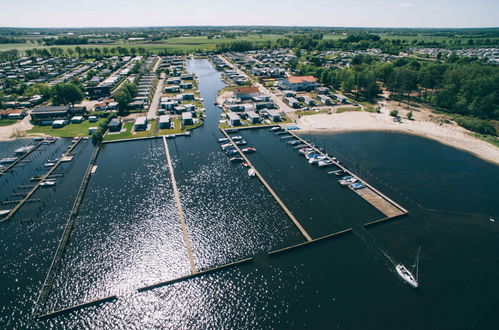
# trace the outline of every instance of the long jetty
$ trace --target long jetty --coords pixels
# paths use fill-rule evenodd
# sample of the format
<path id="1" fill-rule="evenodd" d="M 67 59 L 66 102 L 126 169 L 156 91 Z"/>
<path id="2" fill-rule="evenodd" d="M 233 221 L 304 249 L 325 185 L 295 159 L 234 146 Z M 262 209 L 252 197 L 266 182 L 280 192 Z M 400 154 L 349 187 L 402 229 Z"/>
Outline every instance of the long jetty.
<path id="1" fill-rule="evenodd" d="M 42 142 L 40 142 L 34 146 L 31 150 L 25 153 L 20 157 L 8 166 L 0 171 L 0 175 L 2 175 L 7 172 L 15 166 L 22 161 L 29 155 L 37 149 L 42 145 Z"/>
<path id="2" fill-rule="evenodd" d="M 196 274 L 197 272 L 193 254 L 192 247 L 186 225 L 184 215 L 180 198 L 175 178 L 174 171 L 169 151 L 167 141 L 165 136 L 163 136 L 163 141 L 166 155 L 173 188 L 173 191 L 181 225 L 182 233 L 186 248 L 191 271 L 191 274 Z"/>
<path id="3" fill-rule="evenodd" d="M 44 314 L 37 315 L 39 319 L 46 319 L 62 315 L 88 307 L 95 306 L 108 302 L 113 302 L 117 300 L 117 296 L 112 296 L 104 298 L 103 298 L 80 304 L 75 306 L 69 307 Z"/>
<path id="4" fill-rule="evenodd" d="M 50 169 L 47 173 L 40 177 L 40 178 L 39 182 L 35 184 L 33 188 L 28 192 L 27 193 L 24 198 L 19 201 L 19 202 L 0 222 L 4 222 L 10 220 L 10 219 L 21 207 L 24 203 L 30 199 L 30 198 L 37 190 L 41 185 L 41 183 L 51 175 L 58 167 L 63 161 L 63 160 L 62 156 Z M 71 154 L 73 150 L 74 150 L 81 140 L 78 140 L 77 142 L 72 145 L 66 153 L 67 154 Z"/>
<path id="5" fill-rule="evenodd" d="M 302 142 L 334 163 L 338 168 L 354 177 L 359 178 L 366 187 L 362 189 L 350 189 L 365 200 L 387 217 L 396 217 L 408 213 L 408 211 L 397 203 L 376 189 L 363 179 L 361 179 L 351 171 L 342 165 L 337 161 L 317 148 L 317 147 L 290 131 L 286 131 L 291 135 Z"/>
<path id="6" fill-rule="evenodd" d="M 266 181 L 259 172 L 252 164 L 246 156 L 234 142 L 231 137 L 226 131 L 222 129 L 223 134 L 228 138 L 232 145 L 234 145 L 236 149 L 241 156 L 253 169 L 255 173 L 262 183 L 275 199 L 281 207 L 289 217 L 301 233 L 308 241 L 312 241 L 312 239 L 308 233 L 307 233 L 303 227 L 286 206 Z"/>
<path id="7" fill-rule="evenodd" d="M 91 171 L 96 161 L 101 146 L 97 146 L 94 150 L 80 187 L 72 209 L 61 238 L 57 249 L 52 260 L 50 267 L 43 284 L 34 307 L 33 314 L 39 316 L 41 315 L 41 311 L 47 300 L 51 290 L 63 257 L 68 242 L 71 235 L 78 212 L 91 176 Z"/>

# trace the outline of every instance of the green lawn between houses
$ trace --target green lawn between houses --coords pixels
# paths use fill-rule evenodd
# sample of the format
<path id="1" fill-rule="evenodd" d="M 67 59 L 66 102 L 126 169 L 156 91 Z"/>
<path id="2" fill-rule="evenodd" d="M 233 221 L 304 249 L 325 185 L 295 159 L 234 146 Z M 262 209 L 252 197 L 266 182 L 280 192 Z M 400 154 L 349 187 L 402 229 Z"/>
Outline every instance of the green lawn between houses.
<path id="1" fill-rule="evenodd" d="M 79 124 L 69 124 L 61 128 L 52 128 L 52 126 L 35 126 L 30 130 L 26 132 L 28 135 L 33 134 L 43 134 L 51 136 L 62 137 L 78 137 L 89 136 L 88 129 L 91 127 L 98 127 L 100 123 L 103 123 L 106 119 L 103 118 L 96 122 L 91 123 L 86 120 Z"/>

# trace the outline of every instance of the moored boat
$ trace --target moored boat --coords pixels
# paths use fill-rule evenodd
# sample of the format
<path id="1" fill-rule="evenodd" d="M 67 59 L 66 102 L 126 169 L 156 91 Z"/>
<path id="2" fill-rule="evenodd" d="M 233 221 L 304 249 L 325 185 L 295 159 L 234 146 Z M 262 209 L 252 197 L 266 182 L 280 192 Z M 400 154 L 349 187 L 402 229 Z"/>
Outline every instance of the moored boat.
<path id="1" fill-rule="evenodd" d="M 3 216 L 9 214 L 11 210 L 0 210 L 0 216 Z"/>
<path id="2" fill-rule="evenodd" d="M 40 186 L 55 186 L 56 182 L 51 180 L 46 180 L 48 181 L 44 181 L 40 183 Z"/>
<path id="3" fill-rule="evenodd" d="M 251 153 L 256 152 L 256 148 L 248 147 L 250 148 L 243 148 L 241 151 L 244 153 Z"/>
<path id="4" fill-rule="evenodd" d="M 240 163 L 244 162 L 244 159 L 240 157 L 233 157 L 229 159 L 230 162 L 235 163 Z"/>
<path id="5" fill-rule="evenodd" d="M 256 171 L 252 168 L 248 169 L 248 174 L 250 177 L 254 177 L 256 175 Z"/>
<path id="6" fill-rule="evenodd" d="M 3 164 L 7 164 L 15 162 L 18 158 L 16 157 L 8 157 L 0 159 L 0 163 Z"/>

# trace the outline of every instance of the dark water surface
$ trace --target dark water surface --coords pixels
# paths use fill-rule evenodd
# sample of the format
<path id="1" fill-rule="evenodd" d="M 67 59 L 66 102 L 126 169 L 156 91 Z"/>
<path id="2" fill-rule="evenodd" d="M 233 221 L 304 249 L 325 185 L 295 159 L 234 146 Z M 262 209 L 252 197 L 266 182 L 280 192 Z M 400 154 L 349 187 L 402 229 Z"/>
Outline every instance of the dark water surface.
<path id="1" fill-rule="evenodd" d="M 490 217 L 499 218 L 498 190 L 499 168 L 465 153 L 422 138 L 400 134 L 371 132 L 304 136 L 336 157 L 357 174 L 409 210 L 408 216 L 369 229 L 376 244 L 366 244 L 352 233 L 267 258 L 259 253 L 305 241 L 303 237 L 258 180 L 247 176 L 246 169 L 229 163 L 216 142 L 219 111 L 213 105 L 216 92 L 223 87 L 219 74 L 204 60 L 189 61 L 189 69 L 198 75 L 208 117 L 203 127 L 194 131 L 191 137 L 167 140 L 198 270 L 204 269 L 258 254 L 253 262 L 141 293 L 136 292 L 137 287 L 188 274 L 189 270 L 162 139 L 104 145 L 97 160 L 98 169 L 91 179 L 53 291 L 45 308 L 50 311 L 114 294 L 119 296 L 118 301 L 87 308 L 43 321 L 36 320 L 30 313 L 61 235 L 93 148 L 89 142 L 77 148 L 77 159 L 56 172 L 67 173 L 54 190 L 41 190 L 35 194 L 42 202 L 25 205 L 11 221 L 0 225 L 0 255 L 2 262 L 0 280 L 0 327 L 6 328 L 287 328 L 396 329 L 495 329 L 498 320 L 499 224 L 488 221 Z M 284 143 L 264 129 L 239 133 L 259 150 L 250 159 L 312 236 L 316 237 L 382 217 L 379 212 L 347 190 L 341 188 L 325 170 L 312 167 Z M 375 246 L 381 248 L 396 260 L 410 266 L 417 250 L 421 246 L 420 289 L 414 290 L 404 284 L 393 271 L 393 267 Z M 7 195 L 37 171 L 36 162 L 44 161 L 47 156 L 40 156 L 1 180 L 0 194 Z"/>

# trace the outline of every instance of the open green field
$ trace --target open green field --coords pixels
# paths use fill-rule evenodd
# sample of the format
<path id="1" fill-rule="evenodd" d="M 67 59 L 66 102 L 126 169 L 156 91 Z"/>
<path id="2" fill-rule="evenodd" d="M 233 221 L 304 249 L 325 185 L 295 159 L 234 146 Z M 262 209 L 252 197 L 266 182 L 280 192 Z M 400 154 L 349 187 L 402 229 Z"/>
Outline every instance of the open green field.
<path id="1" fill-rule="evenodd" d="M 121 46 L 124 47 L 136 47 L 134 48 L 142 47 L 153 52 L 158 52 L 166 50 L 180 52 L 192 52 L 198 50 L 208 51 L 215 50 L 217 44 L 239 41 L 247 41 L 259 43 L 263 43 L 269 41 L 274 41 L 283 36 L 276 34 L 249 34 L 248 36 L 240 37 L 233 39 L 209 39 L 205 36 L 187 37 L 182 37 L 169 39 L 157 42 L 144 43 L 136 42 L 118 42 L 106 44 L 69 45 L 53 46 L 46 46 L 35 43 L 29 42 L 22 44 L 0 44 L 0 51 L 15 49 L 22 51 L 27 49 L 42 48 L 48 48 L 59 47 L 64 49 L 71 48 L 78 46 L 82 48 L 109 48 Z"/>
<path id="2" fill-rule="evenodd" d="M 62 137 L 78 137 L 89 136 L 88 131 L 89 127 L 98 127 L 100 123 L 104 123 L 105 119 L 101 119 L 97 122 L 92 123 L 85 121 L 79 124 L 69 124 L 62 128 L 53 128 L 50 126 L 34 126 L 32 130 L 27 131 L 27 134 L 43 134 L 51 136 Z"/>

